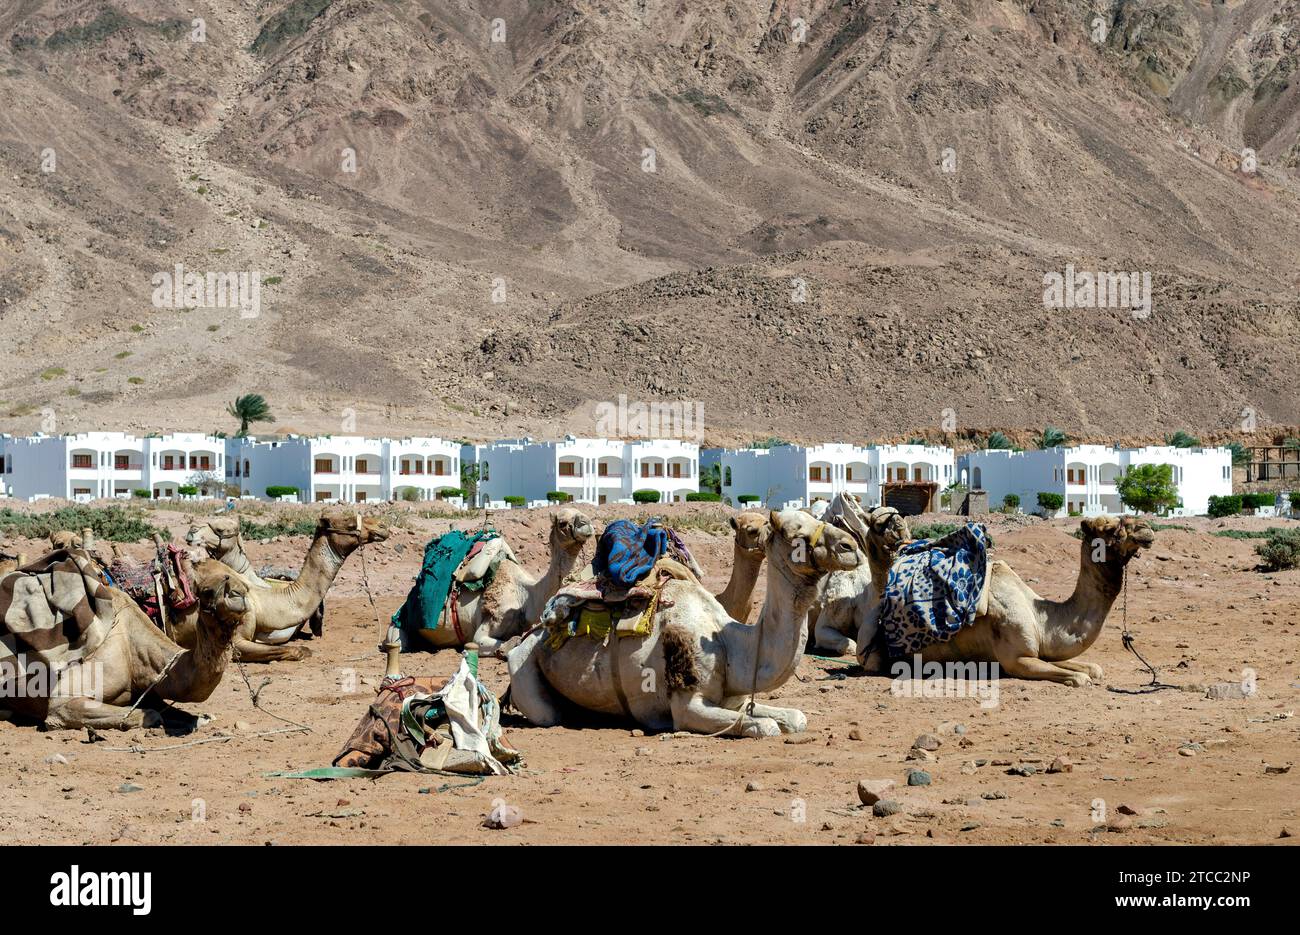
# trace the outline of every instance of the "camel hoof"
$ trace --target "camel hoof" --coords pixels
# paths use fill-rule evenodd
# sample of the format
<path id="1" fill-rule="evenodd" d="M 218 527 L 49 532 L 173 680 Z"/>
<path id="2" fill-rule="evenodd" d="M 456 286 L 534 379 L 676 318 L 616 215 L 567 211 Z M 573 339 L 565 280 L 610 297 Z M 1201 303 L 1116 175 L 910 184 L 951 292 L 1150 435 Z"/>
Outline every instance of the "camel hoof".
<path id="1" fill-rule="evenodd" d="M 312 654 L 311 650 L 306 647 L 299 646 L 286 651 L 284 659 L 288 661 L 300 661 L 310 658 Z"/>
<path id="2" fill-rule="evenodd" d="M 743 728 L 743 736 L 753 738 L 775 737 L 780 735 L 782 729 L 774 719 L 763 717 L 755 719 Z"/>
<path id="3" fill-rule="evenodd" d="M 1087 673 L 1093 681 L 1102 681 L 1104 674 L 1104 668 L 1098 664 L 1088 663 L 1083 664 L 1087 667 Z"/>
<path id="4" fill-rule="evenodd" d="M 1085 687 L 1091 685 L 1092 681 L 1088 674 L 1081 672 L 1072 672 L 1064 683 L 1075 688 Z"/>
<path id="5" fill-rule="evenodd" d="M 802 712 L 797 710 L 791 709 L 785 722 L 781 722 L 780 726 L 783 733 L 801 733 L 807 730 L 807 720 L 806 715 Z"/>

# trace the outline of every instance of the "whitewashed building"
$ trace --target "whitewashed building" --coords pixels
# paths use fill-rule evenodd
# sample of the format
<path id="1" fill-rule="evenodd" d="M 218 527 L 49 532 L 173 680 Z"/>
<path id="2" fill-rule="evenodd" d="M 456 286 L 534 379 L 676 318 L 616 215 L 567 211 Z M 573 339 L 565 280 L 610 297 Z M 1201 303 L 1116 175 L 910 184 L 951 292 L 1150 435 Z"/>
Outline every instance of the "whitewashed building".
<path id="1" fill-rule="evenodd" d="M 56 497 L 79 500 L 137 496 L 136 491 L 146 491 L 149 497 L 175 497 L 181 487 L 195 486 L 202 495 L 220 496 L 223 492 L 226 452 L 225 440 L 199 433 L 181 433 L 141 436 L 112 432 L 87 432 L 67 436 L 0 437 L 0 457 L 3 461 L 2 481 L 5 493 L 16 498 Z"/>
<path id="2" fill-rule="evenodd" d="M 549 492 L 568 493 L 574 501 L 593 504 L 631 500 L 635 490 L 658 490 L 661 502 L 677 502 L 699 489 L 699 445 L 679 440 L 645 440 L 629 442 L 615 439 L 590 439 L 567 436 L 560 441 L 542 442 L 529 438 L 501 440 L 485 444 L 463 446 L 462 459 L 479 467 L 477 504 L 500 503 L 508 496 L 520 496 L 530 503 L 544 502 Z"/>
<path id="3" fill-rule="evenodd" d="M 229 439 L 228 482 L 239 485 L 244 494 L 266 498 L 268 487 L 293 487 L 302 502 L 344 502 L 353 503 L 391 499 L 432 500 L 444 491 L 461 489 L 460 444 L 433 437 L 391 439 L 351 436 L 285 437 L 271 440 Z"/>
<path id="4" fill-rule="evenodd" d="M 1064 512 L 1086 515 L 1133 513 L 1121 503 L 1116 485 L 1120 476 L 1130 467 L 1143 464 L 1169 464 L 1183 505 L 1172 512 L 1176 515 L 1197 515 L 1207 513 L 1210 496 L 1232 494 L 1232 454 L 1228 448 L 1181 448 L 1160 446 L 1126 449 L 1097 445 L 1085 445 L 1019 452 L 995 449 L 971 452 L 960 457 L 959 466 L 971 488 L 987 490 L 990 507 L 999 507 L 1008 493 L 1019 496 L 1022 511 L 1037 512 L 1037 494 L 1050 491 L 1064 496 Z"/>
<path id="5" fill-rule="evenodd" d="M 724 449 L 720 457 L 722 494 L 738 505 L 740 496 L 757 496 L 759 503 L 769 508 L 806 507 L 818 498 L 828 500 L 842 492 L 856 495 L 865 505 L 873 506 L 881 503 L 882 485 L 889 483 L 935 483 L 939 491 L 953 483 L 955 476 L 954 452 L 950 448 L 917 444 L 858 446 L 842 443 L 828 443 L 814 446 L 782 445 L 766 448 Z M 939 508 L 936 501 L 930 508 Z"/>

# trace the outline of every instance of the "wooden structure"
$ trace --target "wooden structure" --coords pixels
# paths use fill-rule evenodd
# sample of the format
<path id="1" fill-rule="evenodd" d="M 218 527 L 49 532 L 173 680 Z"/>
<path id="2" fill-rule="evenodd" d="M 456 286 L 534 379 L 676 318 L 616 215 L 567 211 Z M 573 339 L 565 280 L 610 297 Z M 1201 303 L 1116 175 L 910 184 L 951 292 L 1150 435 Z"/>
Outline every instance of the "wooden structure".
<path id="1" fill-rule="evenodd" d="M 935 482 L 912 482 L 902 481 L 900 482 L 887 482 L 881 485 L 881 497 L 882 505 L 895 508 L 904 516 L 911 516 L 940 509 L 938 499 L 939 485 Z"/>
<path id="2" fill-rule="evenodd" d="M 1250 460 L 1246 467 L 1246 481 L 1249 482 L 1300 478 L 1300 449 L 1279 445 L 1273 446 L 1253 446 L 1249 448 Z"/>

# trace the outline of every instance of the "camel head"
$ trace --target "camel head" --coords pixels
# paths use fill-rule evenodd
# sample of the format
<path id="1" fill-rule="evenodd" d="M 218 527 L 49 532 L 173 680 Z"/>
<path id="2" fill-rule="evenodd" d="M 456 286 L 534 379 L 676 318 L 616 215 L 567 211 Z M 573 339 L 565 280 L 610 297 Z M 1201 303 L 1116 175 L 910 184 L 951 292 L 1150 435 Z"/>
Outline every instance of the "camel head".
<path id="1" fill-rule="evenodd" d="M 742 511 L 728 520 L 735 533 L 735 542 L 737 547 L 748 553 L 763 553 L 772 532 L 772 526 L 767 516 L 760 511 Z"/>
<path id="2" fill-rule="evenodd" d="M 571 553 L 578 553 L 595 534 L 595 529 L 589 518 L 576 509 L 567 507 L 559 510 L 552 518 L 551 542 L 553 547 L 557 546 Z"/>
<path id="3" fill-rule="evenodd" d="M 851 570 L 863 562 L 864 558 L 852 536 L 843 530 L 814 518 L 803 510 L 771 511 L 769 517 L 772 533 L 767 546 L 768 559 L 774 566 L 781 568 L 811 584 L 829 572 Z"/>
<path id="4" fill-rule="evenodd" d="M 1119 517 L 1104 515 L 1081 520 L 1082 547 L 1085 560 L 1101 564 L 1114 571 L 1121 571 L 1128 562 L 1143 549 L 1150 547 L 1155 540 L 1155 531 L 1146 520 L 1130 516 Z"/>
<path id="5" fill-rule="evenodd" d="M 325 538 L 330 546 L 338 556 L 345 557 L 359 546 L 373 542 L 381 542 L 389 538 L 390 530 L 380 518 L 360 514 L 346 507 L 334 506 L 322 511 L 315 536 Z"/>
<path id="6" fill-rule="evenodd" d="M 220 563 L 212 560 L 205 560 L 195 565 L 194 570 L 202 621 L 215 627 L 223 638 L 228 639 L 251 608 L 248 598 L 249 586 L 239 575 Z"/>
<path id="7" fill-rule="evenodd" d="M 239 543 L 241 528 L 239 518 L 227 515 L 219 515 L 197 522 L 192 521 L 185 540 L 187 545 L 205 550 L 208 555 L 215 557 L 229 550 Z"/>
<path id="8" fill-rule="evenodd" d="M 886 552 L 892 555 L 900 546 L 911 538 L 910 529 L 906 520 L 898 510 L 892 507 L 880 506 L 870 512 L 867 517 L 870 538 L 881 544 Z"/>
<path id="9" fill-rule="evenodd" d="M 67 550 L 80 549 L 82 544 L 82 538 L 79 533 L 69 530 L 59 530 L 49 533 L 49 540 L 52 550 Z"/>

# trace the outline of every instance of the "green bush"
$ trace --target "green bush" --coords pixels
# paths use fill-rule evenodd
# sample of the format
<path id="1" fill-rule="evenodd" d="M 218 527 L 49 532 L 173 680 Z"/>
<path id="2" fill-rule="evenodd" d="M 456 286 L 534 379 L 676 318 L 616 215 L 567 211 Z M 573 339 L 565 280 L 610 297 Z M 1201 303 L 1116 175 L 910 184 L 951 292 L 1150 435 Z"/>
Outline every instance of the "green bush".
<path id="1" fill-rule="evenodd" d="M 295 486 L 277 485 L 267 486 L 265 493 L 268 498 L 275 499 L 284 496 L 297 496 L 300 490 Z"/>
<path id="2" fill-rule="evenodd" d="M 192 485 L 181 485 L 176 488 L 179 495 L 197 495 L 199 491 L 199 487 Z"/>
<path id="3" fill-rule="evenodd" d="M 405 502 L 417 502 L 420 498 L 420 492 L 417 488 L 409 487 L 405 487 L 400 491 L 399 498 Z"/>
<path id="4" fill-rule="evenodd" d="M 758 503 L 761 499 L 757 494 L 742 494 L 737 496 L 737 502 L 741 504 Z"/>
<path id="5" fill-rule="evenodd" d="M 1290 506 L 1293 511 L 1300 511 L 1300 491 L 1295 491 L 1290 493 L 1289 494 L 1289 500 Z"/>
<path id="6" fill-rule="evenodd" d="M 1241 495 L 1226 495 L 1222 496 L 1210 496 L 1208 507 L 1208 515 L 1212 518 L 1219 518 L 1238 514 L 1242 511 L 1243 499 Z"/>
<path id="7" fill-rule="evenodd" d="M 1248 493 L 1241 495 L 1242 505 L 1243 509 L 1257 509 L 1263 507 L 1269 507 L 1274 505 L 1276 501 L 1275 495 L 1268 493 Z"/>
<path id="8" fill-rule="evenodd" d="M 1017 494 L 1009 493 L 1004 496 L 1003 501 L 1004 511 L 1010 513 L 1015 512 L 1020 507 L 1020 498 Z"/>
<path id="9" fill-rule="evenodd" d="M 1263 560 L 1267 569 L 1276 571 L 1300 567 L 1300 529 L 1290 528 L 1276 530 L 1267 541 L 1256 545 L 1254 550 Z"/>
<path id="10" fill-rule="evenodd" d="M 456 498 L 465 496 L 463 488 L 450 487 L 446 487 L 437 490 L 435 496 L 440 499 Z"/>
<path id="11" fill-rule="evenodd" d="M 62 530 L 80 530 L 90 526 L 97 539 L 119 542 L 134 542 L 151 539 L 155 532 L 160 532 L 166 537 L 167 533 L 150 524 L 138 507 L 104 507 L 70 506 L 47 513 L 37 514 L 19 513 L 8 508 L 0 509 L 0 535 L 33 539 L 46 538 L 52 532 Z"/>
<path id="12" fill-rule="evenodd" d="M 910 529 L 913 540 L 942 538 L 958 529 L 958 525 L 940 522 L 916 526 Z M 986 531 L 986 543 L 988 548 L 994 548 L 994 537 Z"/>
<path id="13" fill-rule="evenodd" d="M 547 500 L 554 503 L 562 503 L 571 501 L 573 499 L 571 494 L 560 491 L 549 491 L 546 495 Z"/>
<path id="14" fill-rule="evenodd" d="M 147 499 L 151 497 L 151 491 L 146 489 L 134 489 L 131 494 L 137 498 Z"/>
<path id="15" fill-rule="evenodd" d="M 526 499 L 524 496 L 514 495 L 504 496 L 503 499 L 505 503 L 512 507 L 524 506 L 526 503 Z"/>
<path id="16" fill-rule="evenodd" d="M 701 491 L 699 492 L 688 492 L 685 497 L 686 501 L 691 502 L 721 502 L 721 494 L 709 491 Z"/>
<path id="17" fill-rule="evenodd" d="M 633 501 L 638 504 L 659 503 L 661 499 L 661 495 L 660 491 L 654 490 L 638 490 L 633 492 Z"/>
<path id="18" fill-rule="evenodd" d="M 1054 513 L 1062 508 L 1064 502 L 1064 498 L 1062 494 L 1053 492 L 1037 492 L 1037 505 L 1047 513 Z"/>

